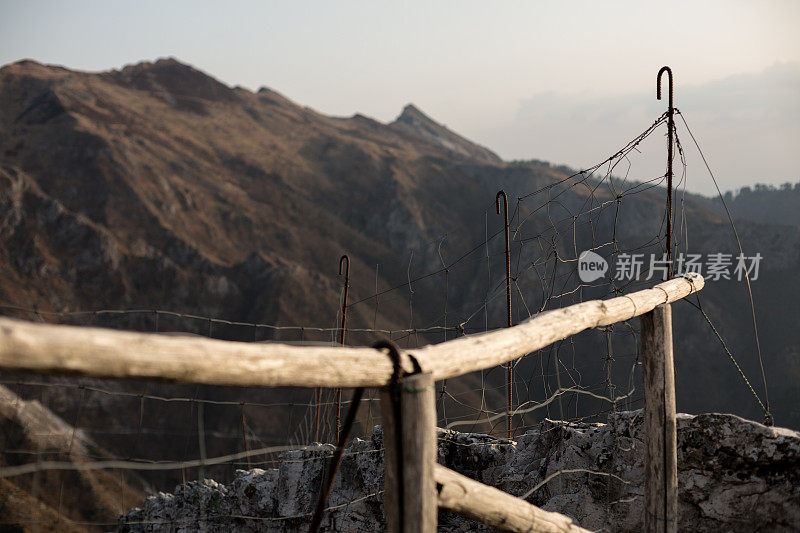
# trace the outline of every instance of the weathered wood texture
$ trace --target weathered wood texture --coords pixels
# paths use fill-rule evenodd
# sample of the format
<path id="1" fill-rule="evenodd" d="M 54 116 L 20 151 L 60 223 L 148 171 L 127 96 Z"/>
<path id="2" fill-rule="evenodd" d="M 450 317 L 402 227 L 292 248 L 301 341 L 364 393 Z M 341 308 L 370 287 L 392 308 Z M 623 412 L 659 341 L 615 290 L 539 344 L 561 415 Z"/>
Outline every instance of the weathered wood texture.
<path id="1" fill-rule="evenodd" d="M 669 533 L 677 531 L 677 445 L 676 412 L 673 355 L 671 309 L 670 304 L 664 304 L 641 316 L 641 349 L 643 364 L 645 467 L 644 531 L 648 533 Z"/>
<path id="2" fill-rule="evenodd" d="M 704 279 L 698 274 L 689 274 L 657 285 L 653 288 L 606 300 L 594 300 L 539 314 L 516 326 L 478 335 L 458 338 L 447 342 L 410 351 L 426 371 L 431 371 L 437 381 L 491 367 L 508 362 L 587 329 L 611 324 L 630 319 L 652 310 L 658 305 L 675 301 L 701 289 L 704 285 Z"/>
<path id="3" fill-rule="evenodd" d="M 408 533 L 432 533 L 436 531 L 438 510 L 436 498 L 436 489 L 433 473 L 437 450 L 435 426 L 436 422 L 434 383 L 431 373 L 420 373 L 404 378 L 400 398 L 401 429 L 396 423 L 390 396 L 386 391 L 381 394 L 381 403 L 384 437 L 385 479 L 384 503 L 389 531 Z M 402 456 L 402 473 L 398 474 L 396 457 L 398 429 L 401 440 Z M 402 512 L 402 529 L 400 526 Z"/>
<path id="4" fill-rule="evenodd" d="M 52 325 L 0 318 L 0 368 L 4 369 L 113 378 L 140 378 L 215 385 L 329 387 L 383 386 L 387 383 L 392 373 L 392 364 L 383 352 L 371 348 L 295 346 L 276 343 L 252 343 L 225 341 L 198 337 L 183 337 L 61 325 Z M 414 370 L 406 356 L 406 371 Z"/>
<path id="5" fill-rule="evenodd" d="M 449 510 L 466 517 L 506 531 L 538 533 L 588 533 L 588 531 L 574 524 L 571 518 L 557 513 L 545 511 L 521 499 L 490 486 L 485 485 L 437 464 L 434 468 L 434 475 L 437 486 L 439 507 Z"/>
<path id="6" fill-rule="evenodd" d="M 369 348 L 333 347 L 301 347 L 278 344 L 259 344 L 119 331 L 95 328 L 41 324 L 0 317 L 0 369 L 79 375 L 107 378 L 143 378 L 218 385 L 324 387 L 380 387 L 388 384 L 392 371 L 391 363 L 382 352 Z M 428 346 L 402 354 L 402 368 L 409 372 L 414 370 L 407 353 L 413 354 L 424 371 L 431 371 L 436 381 L 503 364 L 586 329 L 626 320 L 650 311 L 657 305 L 674 301 L 703 288 L 701 275 L 690 274 L 629 295 L 602 301 L 597 300 L 539 314 L 517 326 Z"/>

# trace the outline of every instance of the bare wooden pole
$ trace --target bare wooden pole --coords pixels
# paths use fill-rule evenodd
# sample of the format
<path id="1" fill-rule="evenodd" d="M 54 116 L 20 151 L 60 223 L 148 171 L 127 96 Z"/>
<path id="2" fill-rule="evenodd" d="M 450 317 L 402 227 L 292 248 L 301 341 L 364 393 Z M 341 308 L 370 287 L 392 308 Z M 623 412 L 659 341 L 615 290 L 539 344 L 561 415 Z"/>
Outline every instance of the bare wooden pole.
<path id="1" fill-rule="evenodd" d="M 645 472 L 644 531 L 648 533 L 673 533 L 677 531 L 677 438 L 671 311 L 670 304 L 664 304 L 641 316 L 641 350 L 643 361 Z"/>
<path id="2" fill-rule="evenodd" d="M 403 448 L 402 452 L 403 464 L 405 531 L 410 532 L 434 533 L 437 528 L 437 512 L 436 489 L 433 471 L 437 454 L 435 394 L 435 385 L 431 373 L 421 373 L 405 378 L 402 383 L 401 406 Z"/>
<path id="3" fill-rule="evenodd" d="M 315 425 L 314 442 L 320 442 L 319 436 L 320 436 L 319 430 L 320 430 L 321 411 L 322 397 L 322 387 L 315 387 L 315 401 L 316 405 L 315 420 Z"/>
<path id="4" fill-rule="evenodd" d="M 434 474 L 437 487 L 439 507 L 449 510 L 466 517 L 505 531 L 532 533 L 588 533 L 588 531 L 574 524 L 571 518 L 558 513 L 545 511 L 523 500 L 495 488 L 480 483 L 440 465 L 435 465 Z"/>
<path id="5" fill-rule="evenodd" d="M 435 533 L 437 524 L 437 513 L 436 488 L 433 469 L 436 462 L 435 401 L 433 376 L 429 373 L 419 373 L 403 378 L 398 396 L 393 398 L 390 391 L 382 392 L 381 403 L 383 426 L 385 473 L 384 501 L 388 531 L 396 533 Z M 399 407 L 396 402 L 399 396 Z"/>

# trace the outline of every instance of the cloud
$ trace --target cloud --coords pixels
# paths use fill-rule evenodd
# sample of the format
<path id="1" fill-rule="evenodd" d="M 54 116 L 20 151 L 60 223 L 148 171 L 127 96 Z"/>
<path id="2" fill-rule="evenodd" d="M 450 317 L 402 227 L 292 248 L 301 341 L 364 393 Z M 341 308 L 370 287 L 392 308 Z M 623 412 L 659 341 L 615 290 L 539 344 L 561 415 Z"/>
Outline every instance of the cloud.
<path id="1" fill-rule="evenodd" d="M 734 189 L 757 182 L 776 183 L 800 180 L 798 147 L 800 143 L 800 63 L 777 63 L 758 73 L 740 74 L 696 86 L 681 85 L 679 77 L 675 89 L 675 106 L 680 109 L 699 142 L 723 189 Z M 508 159 L 537 158 L 584 168 L 604 159 L 650 125 L 666 108 L 666 86 L 662 102 L 655 99 L 655 86 L 651 94 L 640 93 L 605 95 L 587 93 L 551 92 L 537 94 L 520 102 L 515 118 L 480 133 L 478 138 Z M 632 178 L 646 178 L 663 173 L 665 162 L 663 131 L 644 142 L 631 167 Z M 689 136 L 678 117 L 678 134 L 687 153 L 689 189 L 710 194 L 713 189 Z"/>

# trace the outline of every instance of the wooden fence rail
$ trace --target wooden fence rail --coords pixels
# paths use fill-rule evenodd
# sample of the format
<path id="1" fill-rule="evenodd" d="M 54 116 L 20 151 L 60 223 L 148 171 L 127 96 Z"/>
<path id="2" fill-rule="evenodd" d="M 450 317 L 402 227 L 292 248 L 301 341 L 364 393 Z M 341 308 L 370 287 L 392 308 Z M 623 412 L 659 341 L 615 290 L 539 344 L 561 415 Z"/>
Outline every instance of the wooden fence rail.
<path id="1" fill-rule="evenodd" d="M 496 330 L 488 333 L 458 338 L 447 342 L 409 351 L 418 361 L 423 370 L 432 372 L 434 379 L 441 380 L 500 365 L 546 347 L 555 342 L 594 327 L 605 326 L 637 317 L 653 310 L 656 306 L 681 299 L 703 288 L 704 280 L 700 274 L 692 273 L 659 284 L 652 288 L 605 300 L 594 300 L 539 314 L 514 327 Z"/>
<path id="2" fill-rule="evenodd" d="M 518 532 L 579 533 L 588 533 L 588 531 L 574 524 L 571 518 L 558 513 L 545 511 L 537 507 L 498 489 L 480 483 L 440 465 L 435 465 L 434 475 L 437 486 L 439 507 L 503 530 Z"/>
<path id="3" fill-rule="evenodd" d="M 0 369 L 105 378 L 139 378 L 199 384 L 278 387 L 382 387 L 388 384 L 392 374 L 392 364 L 382 352 L 369 348 L 341 347 L 303 347 L 274 343 L 259 344 L 121 331 L 97 328 L 44 324 L 0 317 Z M 503 364 L 584 330 L 634 318 L 650 311 L 660 304 L 673 302 L 701 289 L 705 283 L 701 275 L 689 274 L 657 285 L 653 288 L 606 300 L 594 300 L 539 314 L 516 326 L 403 352 L 401 363 L 406 373 L 415 370 L 408 356 L 413 356 L 424 371 L 431 372 L 436 381 Z"/>
<path id="4" fill-rule="evenodd" d="M 387 522 L 391 532 L 433 532 L 436 528 L 436 497 L 438 505 L 501 529 L 536 532 L 584 532 L 567 517 L 541 510 L 523 500 L 435 465 L 435 411 L 433 384 L 437 381 L 506 363 L 587 329 L 641 317 L 646 430 L 646 477 L 644 530 L 670 532 L 676 530 L 677 473 L 674 384 L 670 303 L 702 289 L 705 280 L 698 274 L 688 274 L 625 296 L 586 302 L 540 314 L 516 326 L 402 352 L 400 365 L 406 376 L 399 399 L 382 395 L 382 412 L 400 414 L 386 417 L 385 450 Z M 392 378 L 393 365 L 380 349 L 344 347 L 299 347 L 275 343 L 259 344 L 47 324 L 0 318 L 0 369 L 103 378 L 141 378 L 186 383 L 245 386 L 345 387 L 386 387 Z"/>

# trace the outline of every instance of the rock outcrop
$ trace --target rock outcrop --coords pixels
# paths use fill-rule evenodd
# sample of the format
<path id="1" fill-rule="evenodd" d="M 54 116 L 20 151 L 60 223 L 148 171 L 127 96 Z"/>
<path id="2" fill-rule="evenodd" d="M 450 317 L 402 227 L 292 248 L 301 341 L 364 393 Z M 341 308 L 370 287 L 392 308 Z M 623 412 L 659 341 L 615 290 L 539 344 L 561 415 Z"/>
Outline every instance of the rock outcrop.
<path id="1" fill-rule="evenodd" d="M 547 510 L 565 513 L 586 529 L 631 532 L 641 529 L 643 489 L 643 452 L 642 411 L 612 413 L 606 424 L 571 423 L 546 420 L 537 429 L 510 441 L 482 435 L 439 430 L 439 462 L 470 477 L 522 497 Z M 681 529 L 696 531 L 790 531 L 800 525 L 800 432 L 765 426 L 729 414 L 678 415 L 679 517 Z M 305 531 L 333 446 L 317 445 L 280 455 L 277 469 L 241 471 L 229 486 L 206 480 L 179 486 L 174 494 L 160 493 L 147 499 L 143 508 L 131 510 L 120 518 L 120 532 L 213 530 L 218 531 Z M 378 531 L 384 529 L 382 502 L 382 432 L 378 426 L 369 439 L 356 439 L 348 446 L 330 501 L 322 529 L 341 531 Z M 468 531 L 483 529 L 479 524 L 441 512 L 440 531 Z"/>

